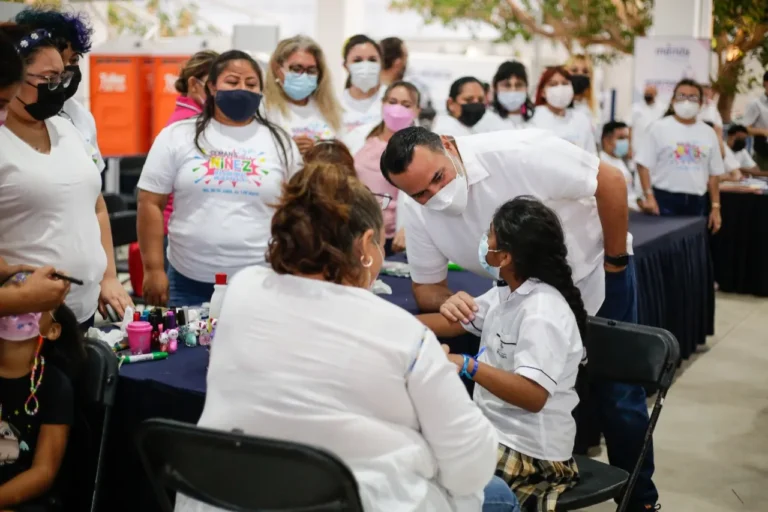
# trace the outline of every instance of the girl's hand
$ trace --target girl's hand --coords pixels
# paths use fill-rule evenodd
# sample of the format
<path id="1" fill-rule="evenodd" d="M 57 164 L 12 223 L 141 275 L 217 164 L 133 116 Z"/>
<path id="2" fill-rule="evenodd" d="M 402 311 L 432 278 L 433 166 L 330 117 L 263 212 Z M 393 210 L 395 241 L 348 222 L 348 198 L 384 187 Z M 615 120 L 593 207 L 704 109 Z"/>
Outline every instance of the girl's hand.
<path id="1" fill-rule="evenodd" d="M 164 307 L 167 305 L 169 296 L 169 282 L 165 270 L 161 270 L 145 272 L 142 290 L 143 297 L 147 305 Z"/>
<path id="2" fill-rule="evenodd" d="M 300 152 L 303 156 L 307 152 L 313 147 L 315 143 L 314 139 L 313 139 L 306 135 L 297 135 L 293 139 L 297 145 Z"/>
<path id="3" fill-rule="evenodd" d="M 442 344 L 441 346 L 445 353 L 449 361 L 453 363 L 457 366 L 457 372 L 458 374 L 463 366 L 463 359 L 464 359 L 462 355 L 454 354 L 450 354 L 450 347 L 446 344 Z"/>
<path id="4" fill-rule="evenodd" d="M 439 312 L 447 319 L 451 322 L 456 322 L 460 321 L 466 324 L 474 320 L 475 316 L 474 314 L 479 309 L 476 304 L 473 297 L 463 291 L 457 293 L 446 300 L 440 308 Z"/>
<path id="5" fill-rule="evenodd" d="M 720 230 L 722 222 L 720 208 L 712 208 L 710 213 L 708 222 L 708 226 L 711 230 L 713 234 L 718 232 Z"/>
<path id="6" fill-rule="evenodd" d="M 133 303 L 129 295 L 124 288 L 117 277 L 109 277 L 103 279 L 101 283 L 101 290 L 98 309 L 103 318 L 108 318 L 106 306 L 110 305 L 117 315 L 121 318 L 125 315 L 125 309 L 129 306 L 133 306 Z"/>

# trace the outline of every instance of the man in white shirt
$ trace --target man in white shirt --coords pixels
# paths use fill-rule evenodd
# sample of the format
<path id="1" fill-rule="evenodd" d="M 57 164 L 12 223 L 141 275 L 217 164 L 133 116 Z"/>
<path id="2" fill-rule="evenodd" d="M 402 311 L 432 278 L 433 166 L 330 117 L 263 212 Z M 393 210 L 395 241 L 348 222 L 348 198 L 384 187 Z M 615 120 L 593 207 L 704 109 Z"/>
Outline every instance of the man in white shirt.
<path id="1" fill-rule="evenodd" d="M 447 265 L 450 260 L 478 275 L 491 278 L 478 262 L 478 246 L 497 208 L 507 201 L 521 195 L 534 196 L 555 210 L 563 223 L 574 282 L 580 289 L 588 313 L 623 321 L 637 322 L 636 283 L 628 223 L 626 181 L 619 170 L 548 131 L 535 129 L 502 131 L 452 138 L 439 136 L 420 127 L 411 127 L 398 132 L 393 136 L 381 158 L 382 173 L 391 183 L 411 197 L 404 202 L 406 242 L 415 299 L 422 312 L 437 312 L 445 302 L 465 325 L 470 325 L 478 308 L 471 296 L 459 293 L 448 303 L 454 294 L 447 285 Z M 630 471 L 636 462 L 648 420 L 643 387 L 606 383 L 597 390 L 597 400 L 612 464 Z M 652 482 L 653 456 L 650 450 L 631 500 L 639 508 L 655 504 L 658 495 Z"/>
<path id="2" fill-rule="evenodd" d="M 666 107 L 656 101 L 657 95 L 657 90 L 655 86 L 649 84 L 644 91 L 644 102 L 639 102 L 634 104 L 632 109 L 631 128 L 631 133 L 632 153 L 636 154 L 639 150 L 648 129 L 653 122 L 659 119 L 663 116 Z"/>
<path id="3" fill-rule="evenodd" d="M 630 137 L 629 128 L 625 123 L 618 121 L 610 121 L 604 125 L 601 138 L 601 146 L 600 159 L 612 165 L 621 171 L 625 178 L 627 183 L 627 198 L 629 210 L 640 211 L 634 181 L 634 176 L 628 168 L 624 160 L 628 155 L 630 148 Z"/>
<path id="4" fill-rule="evenodd" d="M 746 148 L 746 140 L 748 137 L 748 129 L 744 126 L 739 124 L 735 124 L 730 126 L 727 133 L 726 156 L 726 171 L 732 171 L 734 166 L 743 174 L 755 177 L 768 177 L 768 171 L 761 170 Z"/>
<path id="5" fill-rule="evenodd" d="M 749 134 L 755 137 L 755 155 L 758 166 L 762 169 L 768 168 L 768 143 L 766 139 L 768 136 L 768 70 L 764 75 L 763 82 L 765 93 L 756 98 L 749 103 L 741 120 L 741 124 L 747 127 Z"/>

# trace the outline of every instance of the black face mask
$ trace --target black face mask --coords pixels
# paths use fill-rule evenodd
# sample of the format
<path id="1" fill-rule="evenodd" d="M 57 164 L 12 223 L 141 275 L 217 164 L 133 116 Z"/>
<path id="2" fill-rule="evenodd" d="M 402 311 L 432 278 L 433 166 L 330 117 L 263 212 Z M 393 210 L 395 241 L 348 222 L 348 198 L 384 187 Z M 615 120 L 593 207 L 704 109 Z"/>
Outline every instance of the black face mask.
<path id="1" fill-rule="evenodd" d="M 80 84 L 82 79 L 82 75 L 79 66 L 75 65 L 65 66 L 65 71 L 69 71 L 73 72 L 73 76 L 69 85 L 65 90 L 65 100 L 72 98 L 76 93 Z"/>
<path id="2" fill-rule="evenodd" d="M 733 144 L 731 148 L 734 153 L 738 153 L 740 151 L 744 150 L 746 147 L 746 140 L 744 139 L 736 139 Z"/>
<path id="3" fill-rule="evenodd" d="M 644 96 L 644 100 L 649 106 L 655 99 L 655 97 L 653 95 L 647 94 L 645 95 Z"/>
<path id="4" fill-rule="evenodd" d="M 583 94 L 590 86 L 590 78 L 585 75 L 572 75 L 571 80 L 575 95 Z"/>
<path id="5" fill-rule="evenodd" d="M 25 106 L 25 110 L 35 119 L 39 121 L 43 121 L 57 115 L 61 111 L 66 100 L 66 89 L 60 86 L 54 90 L 50 90 L 47 83 L 41 83 L 36 86 L 38 93 L 38 98 L 35 103 L 27 104 L 17 97 Z M 33 86 L 35 85 L 27 82 Z"/>
<path id="6" fill-rule="evenodd" d="M 461 105 L 461 113 L 458 119 L 461 123 L 468 127 L 472 127 L 478 123 L 484 115 L 486 108 L 484 104 L 480 103 L 469 103 Z"/>

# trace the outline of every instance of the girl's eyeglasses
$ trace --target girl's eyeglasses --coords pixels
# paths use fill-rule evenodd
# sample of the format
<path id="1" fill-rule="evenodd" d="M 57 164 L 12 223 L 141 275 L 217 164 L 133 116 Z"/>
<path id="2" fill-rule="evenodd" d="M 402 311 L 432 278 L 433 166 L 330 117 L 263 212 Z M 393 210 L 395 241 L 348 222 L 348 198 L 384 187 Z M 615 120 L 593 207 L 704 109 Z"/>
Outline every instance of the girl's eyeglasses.
<path id="1" fill-rule="evenodd" d="M 386 209 L 390 204 L 392 200 L 392 197 L 388 194 L 384 194 L 374 193 L 373 195 L 375 196 L 380 205 L 382 209 Z"/>
<path id="2" fill-rule="evenodd" d="M 70 84 L 75 73 L 71 71 L 65 71 L 65 72 L 48 76 L 35 74 L 31 73 L 27 73 L 27 76 L 37 78 L 47 82 L 49 90 L 53 91 L 61 87 L 67 88 Z"/>

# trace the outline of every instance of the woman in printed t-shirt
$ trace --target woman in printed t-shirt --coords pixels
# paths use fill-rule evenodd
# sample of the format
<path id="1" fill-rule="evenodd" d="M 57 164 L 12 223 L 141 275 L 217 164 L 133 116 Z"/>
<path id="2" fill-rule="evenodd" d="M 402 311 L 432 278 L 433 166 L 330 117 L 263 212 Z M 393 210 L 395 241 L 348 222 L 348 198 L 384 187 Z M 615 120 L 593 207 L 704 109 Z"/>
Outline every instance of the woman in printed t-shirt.
<path id="1" fill-rule="evenodd" d="M 714 129 L 697 119 L 703 100 L 702 87 L 693 80 L 683 79 L 675 87 L 670 107 L 665 117 L 650 126 L 645 142 L 636 157 L 638 172 L 644 197 L 644 211 L 656 215 L 683 215 L 704 216 L 707 211 L 707 190 L 711 203 L 711 211 L 709 215 L 709 227 L 715 232 L 719 230 L 721 222 L 719 195 L 719 176 L 725 172 L 718 138 Z"/>
<path id="2" fill-rule="evenodd" d="M 283 182 L 300 168 L 301 157 L 295 144 L 282 129 L 266 120 L 259 112 L 263 82 L 260 67 L 247 53 L 233 50 L 223 54 L 212 63 L 207 84 L 205 109 L 198 118 L 178 122 L 165 128 L 154 141 L 139 181 L 138 233 L 144 268 L 143 295 L 149 305 L 193 305 L 208 301 L 212 293 L 215 273 L 234 274 L 248 265 L 264 263 L 272 213 L 270 205 L 277 200 Z M 175 194 L 175 208 L 169 223 L 168 274 L 164 271 L 162 210 L 171 192 Z"/>
<path id="3" fill-rule="evenodd" d="M 272 55 L 267 72 L 264 93 L 264 109 L 267 118 L 281 126 L 292 136 L 302 154 L 305 155 L 317 141 L 334 139 L 342 128 L 342 109 L 333 91 L 332 79 L 322 50 L 316 42 L 305 36 L 296 36 L 280 42 Z"/>
<path id="4" fill-rule="evenodd" d="M 385 91 L 382 109 L 383 121 L 375 125 L 363 125 L 349 134 L 345 141 L 354 155 L 356 175 L 382 200 L 386 241 L 385 250 L 387 255 L 403 251 L 405 247 L 405 237 L 402 218 L 398 218 L 397 203 L 406 199 L 405 195 L 384 178 L 380 169 L 380 158 L 393 134 L 402 129 L 412 125 L 419 114 L 420 98 L 418 88 L 407 82 L 393 82 Z"/>
<path id="5" fill-rule="evenodd" d="M 344 111 L 343 118 L 343 125 L 345 133 L 349 133 L 354 129 L 365 124 L 381 122 L 381 100 L 385 88 L 381 83 L 380 77 L 382 56 L 381 50 L 377 42 L 364 35 L 356 35 L 349 38 L 343 49 L 344 65 L 349 74 L 341 100 Z"/>
<path id="6" fill-rule="evenodd" d="M 488 111 L 486 107 L 486 95 L 483 85 L 476 77 L 462 77 L 453 82 L 449 91 L 449 97 L 446 103 L 447 114 L 440 114 L 435 120 L 432 131 L 441 135 L 460 136 L 510 129 L 495 112 Z"/>
<path id="7" fill-rule="evenodd" d="M 548 68 L 541 76 L 537 90 L 535 103 L 537 107 L 530 124 L 531 127 L 546 129 L 592 154 L 597 155 L 597 147 L 591 120 L 583 113 L 573 108 L 574 90 L 570 74 L 560 66 Z"/>

